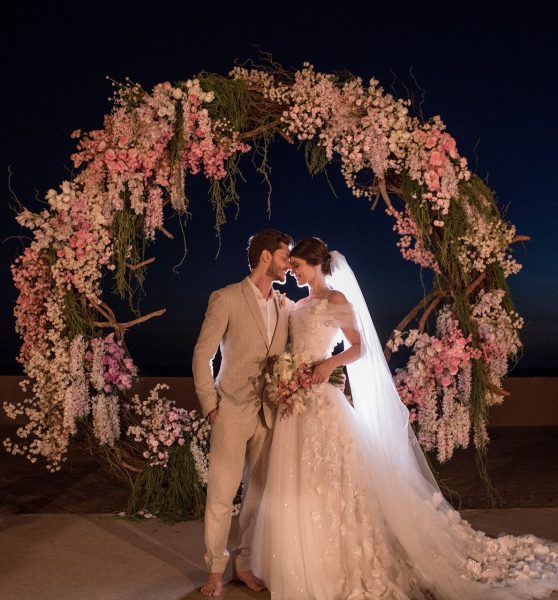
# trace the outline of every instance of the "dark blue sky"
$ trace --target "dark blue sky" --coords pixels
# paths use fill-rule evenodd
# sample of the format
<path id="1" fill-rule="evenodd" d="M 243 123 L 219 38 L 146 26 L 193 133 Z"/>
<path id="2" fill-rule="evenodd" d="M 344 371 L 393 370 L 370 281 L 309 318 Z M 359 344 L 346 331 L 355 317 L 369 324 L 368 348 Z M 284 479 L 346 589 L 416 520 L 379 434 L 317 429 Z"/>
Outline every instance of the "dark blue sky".
<path id="1" fill-rule="evenodd" d="M 185 79 L 202 70 L 227 74 L 236 59 L 258 58 L 258 46 L 288 68 L 299 68 L 306 59 L 325 72 L 347 70 L 366 79 L 374 76 L 389 90 L 393 84 L 398 95 L 406 96 L 405 85 L 412 86 L 411 70 L 425 92 L 424 115 L 440 114 L 473 168 L 488 180 L 519 233 L 532 236 L 532 240 L 515 251 L 524 269 L 509 280 L 519 310 L 526 320 L 524 353 L 516 372 L 539 369 L 546 373 L 558 369 L 558 206 L 556 201 L 558 120 L 556 116 L 558 50 L 549 5 L 530 2 L 522 11 L 508 9 L 508 3 L 462 4 L 458 10 L 447 3 L 343 2 L 330 9 L 325 3 L 222 3 L 208 2 L 144 3 L 126 11 L 114 2 L 36 7 L 24 2 L 4 10 L 0 40 L 3 54 L 1 171 L 2 175 L 1 266 L 2 301 L 0 316 L 2 339 L 0 373 L 19 372 L 15 358 L 19 345 L 11 317 L 16 296 L 9 274 L 9 265 L 21 247 L 20 241 L 8 237 L 22 234 L 9 207 L 8 164 L 13 172 L 11 185 L 20 200 L 31 209 L 40 209 L 35 199 L 68 177 L 74 142 L 68 135 L 75 129 L 89 130 L 100 126 L 112 91 L 106 75 L 121 81 L 127 76 L 149 88 L 160 81 Z M 218 244 L 212 228 L 213 216 L 204 179 L 190 178 L 187 184 L 192 216 L 185 229 L 189 251 L 181 267 L 172 272 L 184 252 L 176 219 L 168 227 L 178 235 L 173 242 L 161 237 L 148 253 L 158 260 L 148 272 L 147 295 L 142 302 L 143 312 L 166 306 L 167 314 L 127 333 L 128 345 L 144 374 L 189 374 L 192 350 L 210 291 L 246 275 L 245 242 L 252 232 L 271 225 L 289 232 L 296 238 L 317 234 L 346 255 L 360 280 L 382 339 L 423 295 L 419 268 L 401 259 L 391 221 L 379 209 L 372 213 L 367 201 L 350 196 L 334 166 L 329 173 L 337 199 L 322 176 L 312 179 L 305 171 L 303 154 L 282 141 L 271 147 L 273 196 L 271 221 L 267 217 L 266 190 L 246 159 L 239 214 L 231 207 L 222 235 L 220 255 L 215 259 Z M 125 306 L 111 299 L 122 321 L 131 318 Z M 300 294 L 292 284 L 287 289 L 292 296 Z"/>

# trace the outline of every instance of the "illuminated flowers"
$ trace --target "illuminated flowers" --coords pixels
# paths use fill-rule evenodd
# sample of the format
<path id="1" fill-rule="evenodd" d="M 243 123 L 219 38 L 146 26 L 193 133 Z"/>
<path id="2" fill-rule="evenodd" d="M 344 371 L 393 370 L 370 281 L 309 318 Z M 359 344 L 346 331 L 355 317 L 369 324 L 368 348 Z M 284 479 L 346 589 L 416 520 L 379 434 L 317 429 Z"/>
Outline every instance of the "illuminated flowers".
<path id="1" fill-rule="evenodd" d="M 412 347 L 412 353 L 405 368 L 398 370 L 394 379 L 402 401 L 410 407 L 411 421 L 417 425 L 419 441 L 425 450 L 437 450 L 439 461 L 443 462 L 451 457 L 456 447 L 465 447 L 469 444 L 470 421 L 469 413 L 471 360 L 480 358 L 481 352 L 472 346 L 471 336 L 465 337 L 462 332 L 456 319 L 452 317 L 450 307 L 445 307 L 438 313 L 436 337 L 413 330 L 405 337 L 398 331 L 390 345 L 393 350 L 397 350 L 402 344 Z"/>
<path id="2" fill-rule="evenodd" d="M 312 390 L 312 365 L 308 357 L 303 353 L 295 353 L 285 352 L 280 355 L 272 357 L 269 361 L 266 374 L 266 390 L 268 401 L 277 406 L 280 411 L 280 417 L 283 418 L 305 412 L 307 405 L 316 395 Z"/>

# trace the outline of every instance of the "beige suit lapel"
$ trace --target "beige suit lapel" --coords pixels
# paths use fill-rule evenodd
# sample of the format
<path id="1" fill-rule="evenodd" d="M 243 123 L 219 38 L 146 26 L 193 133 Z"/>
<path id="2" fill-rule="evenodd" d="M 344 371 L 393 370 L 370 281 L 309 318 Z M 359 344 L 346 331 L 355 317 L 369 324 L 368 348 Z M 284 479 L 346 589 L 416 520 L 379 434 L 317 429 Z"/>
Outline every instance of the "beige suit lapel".
<path id="1" fill-rule="evenodd" d="M 272 289 L 273 298 L 277 317 L 276 319 L 275 326 L 269 347 L 270 348 L 272 347 L 275 340 L 276 334 L 278 330 L 281 317 L 281 310 L 280 308 L 276 290 Z"/>
<path id="2" fill-rule="evenodd" d="M 265 344 L 266 348 L 269 349 L 270 345 L 268 342 L 267 332 L 265 326 L 254 292 L 251 288 L 251 284 L 247 277 L 242 281 L 241 288 L 247 303 L 256 322 L 258 328 Z"/>

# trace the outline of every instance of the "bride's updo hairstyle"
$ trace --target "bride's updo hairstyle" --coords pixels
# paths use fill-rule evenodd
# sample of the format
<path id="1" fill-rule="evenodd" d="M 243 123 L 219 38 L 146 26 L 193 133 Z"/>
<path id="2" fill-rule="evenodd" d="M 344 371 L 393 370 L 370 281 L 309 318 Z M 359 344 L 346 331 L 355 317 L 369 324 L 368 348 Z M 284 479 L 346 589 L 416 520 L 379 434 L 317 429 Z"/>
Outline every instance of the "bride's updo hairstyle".
<path id="1" fill-rule="evenodd" d="M 291 251 L 291 255 L 304 260 L 309 264 L 315 266 L 321 266 L 322 272 L 326 275 L 331 275 L 331 255 L 327 246 L 320 238 L 314 237 L 309 237 L 303 239 L 296 244 Z"/>

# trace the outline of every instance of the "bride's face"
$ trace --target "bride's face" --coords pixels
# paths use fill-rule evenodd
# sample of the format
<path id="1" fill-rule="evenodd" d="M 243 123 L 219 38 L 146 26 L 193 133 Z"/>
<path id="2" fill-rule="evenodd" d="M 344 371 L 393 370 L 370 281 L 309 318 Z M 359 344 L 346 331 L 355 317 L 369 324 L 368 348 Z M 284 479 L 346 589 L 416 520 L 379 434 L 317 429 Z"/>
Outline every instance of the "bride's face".
<path id="1" fill-rule="evenodd" d="M 309 284 L 314 278 L 316 273 L 316 269 L 319 269 L 319 266 L 313 266 L 303 259 L 295 256 L 290 256 L 290 267 L 291 273 L 294 277 L 299 287 L 303 287 Z"/>

